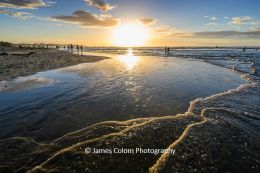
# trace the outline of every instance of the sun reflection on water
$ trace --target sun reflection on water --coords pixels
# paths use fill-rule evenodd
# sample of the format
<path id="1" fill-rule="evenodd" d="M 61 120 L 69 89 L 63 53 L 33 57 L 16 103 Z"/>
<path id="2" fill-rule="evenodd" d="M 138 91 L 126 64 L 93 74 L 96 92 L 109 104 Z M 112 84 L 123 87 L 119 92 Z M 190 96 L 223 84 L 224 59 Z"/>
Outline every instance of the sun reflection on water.
<path id="1" fill-rule="evenodd" d="M 119 58 L 119 60 L 126 65 L 127 69 L 128 70 L 132 70 L 136 65 L 139 61 L 139 57 L 134 56 L 133 53 L 133 49 L 129 48 L 128 51 L 128 53 L 124 55 L 120 55 Z"/>

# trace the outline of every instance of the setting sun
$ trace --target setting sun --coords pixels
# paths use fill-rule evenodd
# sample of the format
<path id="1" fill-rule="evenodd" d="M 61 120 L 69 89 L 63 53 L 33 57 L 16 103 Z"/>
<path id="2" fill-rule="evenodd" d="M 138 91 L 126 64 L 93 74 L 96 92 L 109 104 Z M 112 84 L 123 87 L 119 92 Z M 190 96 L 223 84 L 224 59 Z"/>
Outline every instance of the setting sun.
<path id="1" fill-rule="evenodd" d="M 134 23 L 127 23 L 129 24 L 124 24 L 120 25 L 113 30 L 113 36 L 112 41 L 115 46 L 132 47 L 140 46 L 144 46 L 149 37 L 149 33 L 148 29 L 144 26 L 140 24 Z"/>

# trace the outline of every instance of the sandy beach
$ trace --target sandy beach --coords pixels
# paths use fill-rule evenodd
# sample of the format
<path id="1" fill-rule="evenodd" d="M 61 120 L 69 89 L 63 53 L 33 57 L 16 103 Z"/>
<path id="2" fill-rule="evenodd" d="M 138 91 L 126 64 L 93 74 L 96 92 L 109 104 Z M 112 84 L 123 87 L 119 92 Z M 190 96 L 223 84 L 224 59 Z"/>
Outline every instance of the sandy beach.
<path id="1" fill-rule="evenodd" d="M 38 72 L 70 66 L 82 63 L 94 62 L 102 60 L 108 57 L 94 56 L 89 56 L 85 55 L 73 54 L 67 51 L 62 51 L 55 49 L 30 49 L 22 48 L 24 49 L 14 48 L 4 48 L 0 50 L 0 81 L 4 80 L 13 79 L 17 77 L 30 75 Z"/>

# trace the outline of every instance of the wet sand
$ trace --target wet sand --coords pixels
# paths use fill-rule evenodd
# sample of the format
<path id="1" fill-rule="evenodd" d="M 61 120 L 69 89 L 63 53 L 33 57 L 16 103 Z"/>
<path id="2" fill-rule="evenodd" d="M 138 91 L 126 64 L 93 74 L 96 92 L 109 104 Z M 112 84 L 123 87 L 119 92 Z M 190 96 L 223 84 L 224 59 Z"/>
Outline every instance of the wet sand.
<path id="1" fill-rule="evenodd" d="M 74 54 L 67 52 L 54 49 L 26 49 L 10 48 L 0 49 L 0 81 L 12 79 L 17 77 L 30 75 L 38 72 L 43 71 L 60 68 L 68 66 L 80 64 L 80 63 L 95 62 L 100 60 L 107 59 L 107 57 L 94 56 L 80 55 Z"/>

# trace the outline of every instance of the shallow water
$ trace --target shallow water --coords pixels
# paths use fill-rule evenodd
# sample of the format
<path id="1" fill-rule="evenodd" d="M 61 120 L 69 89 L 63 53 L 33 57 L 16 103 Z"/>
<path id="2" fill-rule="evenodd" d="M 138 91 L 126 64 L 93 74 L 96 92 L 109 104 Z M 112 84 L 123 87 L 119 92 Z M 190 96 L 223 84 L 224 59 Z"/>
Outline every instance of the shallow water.
<path id="1" fill-rule="evenodd" d="M 246 82 L 240 78 L 240 74 L 234 72 L 228 69 L 197 60 L 158 56 L 135 56 L 131 50 L 123 54 L 91 53 L 97 55 L 106 55 L 113 58 L 94 63 L 87 63 L 65 68 L 38 73 L 32 76 L 19 78 L 13 81 L 4 81 L 0 82 L 0 128 L 1 132 L 0 139 L 16 136 L 27 136 L 32 137 L 38 141 L 50 141 L 67 133 L 87 126 L 95 123 L 110 120 L 125 120 L 136 118 L 156 116 L 173 115 L 186 112 L 191 101 L 197 98 L 204 97 L 223 92 L 233 88 L 236 88 Z"/>
<path id="2" fill-rule="evenodd" d="M 0 172 L 25 172 L 29 170 L 33 172 L 107 172 L 112 169 L 121 172 L 223 172 L 259 172 L 260 158 L 259 152 L 260 144 L 260 85 L 259 81 L 260 59 L 259 51 L 249 50 L 245 52 L 238 49 L 219 50 L 197 49 L 186 49 L 172 50 L 169 57 L 164 57 L 161 48 L 140 48 L 129 51 L 125 49 L 110 48 L 106 50 L 98 48 L 88 49 L 87 54 L 112 56 L 112 59 L 39 73 L 30 77 L 20 78 L 14 81 L 4 81 L 0 83 L 1 91 L 0 95 L 1 107 L 1 138 L 13 136 L 22 136 L 0 140 Z M 85 147 L 110 149 L 117 148 L 150 148 L 154 149 L 158 148 L 175 150 L 175 155 L 163 154 L 85 154 Z M 126 120 L 130 121 L 102 121 L 107 120 Z M 30 138 L 24 136 L 30 136 L 36 139 L 39 143 Z M 186 114 L 174 115 L 181 112 Z"/>

